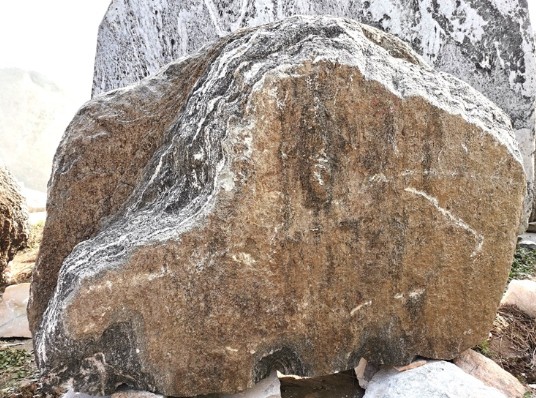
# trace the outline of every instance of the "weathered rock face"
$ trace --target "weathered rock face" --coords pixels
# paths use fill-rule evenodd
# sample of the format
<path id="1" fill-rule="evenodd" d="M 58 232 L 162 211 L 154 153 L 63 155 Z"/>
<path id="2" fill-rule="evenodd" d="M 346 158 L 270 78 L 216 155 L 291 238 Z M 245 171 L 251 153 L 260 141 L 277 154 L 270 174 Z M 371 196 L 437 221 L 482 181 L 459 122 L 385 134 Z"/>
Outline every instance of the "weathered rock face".
<path id="1" fill-rule="evenodd" d="M 29 234 L 28 221 L 28 216 L 23 197 L 21 195 L 19 187 L 10 172 L 0 163 L 0 285 L 3 280 L 3 272 L 8 262 L 12 260 L 17 251 L 26 246 Z"/>
<path id="2" fill-rule="evenodd" d="M 534 103 L 536 99 L 536 65 L 534 45 L 526 0 L 448 0 L 444 1 L 422 0 L 329 1 L 321 0 L 280 1 L 272 0 L 225 0 L 185 1 L 161 0 L 151 2 L 136 0 L 114 0 L 111 5 L 100 27 L 98 41 L 93 88 L 93 95 L 135 82 L 156 71 L 169 62 L 197 50 L 202 46 L 241 27 L 256 26 L 297 14 L 330 15 L 349 17 L 394 34 L 407 42 L 430 63 L 438 69 L 452 74 L 470 84 L 497 104 L 511 117 L 515 132 L 523 157 L 528 186 L 524 215 L 520 229 L 524 230 L 532 207 L 534 172 Z"/>
<path id="3" fill-rule="evenodd" d="M 344 19 L 298 17 L 252 30 L 239 31 L 194 56 L 170 65 L 160 74 L 136 86 L 112 92 L 85 105 L 71 124 L 55 158 L 48 205 L 49 212 L 32 289 L 30 313 L 39 366 L 51 383 L 72 378 L 78 391 L 107 394 L 120 384 L 176 396 L 244 390 L 277 368 L 285 373 L 313 376 L 353 368 L 361 356 L 378 363 L 405 364 L 415 356 L 450 358 L 481 341 L 490 327 L 508 275 L 524 193 L 524 174 L 507 116 L 474 89 L 449 75 L 431 71 L 406 45 L 381 31 Z M 43 304 L 51 299 L 42 320 Z"/>

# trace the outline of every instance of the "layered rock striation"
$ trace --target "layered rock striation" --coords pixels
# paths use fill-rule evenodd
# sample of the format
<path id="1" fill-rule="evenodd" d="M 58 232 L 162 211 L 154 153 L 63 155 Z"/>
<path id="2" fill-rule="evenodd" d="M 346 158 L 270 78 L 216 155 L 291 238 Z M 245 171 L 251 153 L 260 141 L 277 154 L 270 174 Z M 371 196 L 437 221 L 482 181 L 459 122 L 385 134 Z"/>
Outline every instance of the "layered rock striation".
<path id="1" fill-rule="evenodd" d="M 194 55 L 170 64 L 159 74 L 135 85 L 100 96 L 83 107 L 70 125 L 55 158 L 43 240 L 32 287 L 29 311 L 38 364 L 50 384 L 72 379 L 77 391 L 107 395 L 120 385 L 176 396 L 242 391 L 277 369 L 284 373 L 312 376 L 353 368 L 362 356 L 376 363 L 405 364 L 415 357 L 452 358 L 483 340 L 490 327 L 506 281 L 525 190 L 523 167 L 508 117 L 489 100 L 459 79 L 430 69 L 409 47 L 394 37 L 351 20 L 328 17 L 294 17 L 283 21 L 237 32 Z"/>
<path id="2" fill-rule="evenodd" d="M 465 0 L 461 1 L 401 0 L 349 1 L 299 0 L 280 1 L 272 0 L 231 0 L 178 1 L 162 0 L 149 2 L 136 0 L 114 0 L 111 5 L 100 27 L 98 41 L 93 88 L 93 95 L 130 84 L 158 71 L 162 66 L 240 28 L 260 25 L 297 14 L 330 15 L 349 17 L 396 35 L 411 45 L 425 60 L 438 69 L 452 74 L 473 86 L 502 108 L 511 118 L 524 161 L 528 188 L 520 232 L 524 230 L 532 207 L 534 174 L 534 103 L 536 99 L 536 66 L 534 42 L 526 0 Z"/>

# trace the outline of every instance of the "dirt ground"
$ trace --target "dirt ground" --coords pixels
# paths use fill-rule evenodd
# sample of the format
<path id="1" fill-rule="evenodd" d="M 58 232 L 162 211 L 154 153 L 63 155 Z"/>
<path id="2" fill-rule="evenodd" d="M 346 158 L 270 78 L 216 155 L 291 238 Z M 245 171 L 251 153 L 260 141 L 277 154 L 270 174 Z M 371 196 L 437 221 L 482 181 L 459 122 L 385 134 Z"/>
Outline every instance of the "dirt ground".
<path id="1" fill-rule="evenodd" d="M 10 339 L 0 340 L 0 398 L 40 398 L 45 396 L 39 394 L 40 386 L 38 382 L 38 373 L 34 361 L 32 351 L 32 340 L 28 339 L 22 340 Z"/>

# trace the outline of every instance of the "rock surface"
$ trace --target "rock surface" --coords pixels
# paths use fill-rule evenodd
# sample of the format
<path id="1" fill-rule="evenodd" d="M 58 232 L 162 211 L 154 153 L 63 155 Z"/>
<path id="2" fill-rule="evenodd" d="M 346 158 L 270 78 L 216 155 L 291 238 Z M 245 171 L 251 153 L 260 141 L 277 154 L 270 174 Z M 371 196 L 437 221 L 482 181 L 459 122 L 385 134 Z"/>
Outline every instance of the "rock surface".
<path id="1" fill-rule="evenodd" d="M 465 372 L 452 363 L 441 361 L 433 361 L 423 366 L 402 372 L 392 368 L 383 369 L 376 374 L 370 382 L 363 398 L 435 398 L 439 397 L 460 398 L 508 398 L 503 393 L 494 388 L 487 386 L 481 381 Z"/>
<path id="2" fill-rule="evenodd" d="M 513 305 L 531 317 L 536 318 L 536 282 L 529 280 L 512 280 L 509 284 L 507 289 L 501 301 L 501 305 Z"/>
<path id="3" fill-rule="evenodd" d="M 8 170 L 0 164 L 0 286 L 3 281 L 3 274 L 8 262 L 12 260 L 17 251 L 26 246 L 29 235 L 28 216 L 25 204 L 20 192 L 20 188 Z"/>
<path id="4" fill-rule="evenodd" d="M 5 338 L 19 337 L 26 338 L 31 338 L 26 312 L 28 301 L 30 285 L 29 283 L 24 283 L 22 284 L 7 286 L 0 302 L 0 337 Z"/>
<path id="5" fill-rule="evenodd" d="M 286 374 L 316 376 L 353 368 L 361 356 L 378 363 L 407 364 L 416 356 L 451 358 L 484 339 L 492 323 L 510 267 L 524 194 L 524 173 L 507 116 L 481 94 L 451 75 L 431 71 L 407 45 L 382 32 L 346 19 L 298 17 L 229 36 L 191 58 L 183 59 L 139 85 L 109 93 L 84 106 L 71 124 L 55 159 L 47 208 L 48 214 L 29 307 L 39 366 L 51 383 L 73 378 L 77 392 L 107 394 L 121 384 L 175 396 L 242 391 L 277 369 Z M 44 305 L 51 299 L 41 322 Z"/>
<path id="6" fill-rule="evenodd" d="M 46 192 L 48 180 L 51 172 L 53 155 L 70 120 L 80 104 L 75 102 L 62 88 L 38 73 L 15 68 L 0 69 L 0 139 L 0 157 L 16 178 L 28 188 L 42 192 Z"/>
<path id="7" fill-rule="evenodd" d="M 481 354 L 473 350 L 468 350 L 463 352 L 460 356 L 454 359 L 454 364 L 472 376 L 478 379 L 487 385 L 495 388 L 504 393 L 506 397 L 518 398 L 522 398 L 527 390 L 520 381 L 492 360 Z"/>
<path id="8" fill-rule="evenodd" d="M 534 102 L 536 98 L 536 65 L 534 45 L 526 0 L 449 0 L 443 1 L 421 0 L 330 1 L 320 0 L 232 0 L 177 1 L 167 0 L 146 1 L 138 0 L 113 0 L 99 30 L 93 89 L 93 95 L 130 84 L 157 71 L 169 62 L 197 50 L 202 46 L 239 28 L 258 25 L 298 14 L 322 14 L 349 17 L 374 26 L 396 35 L 412 45 L 417 52 L 438 69 L 452 74 L 472 85 L 501 107 L 511 117 L 523 156 L 528 185 L 525 210 L 520 233 L 524 230 L 532 207 L 534 172 Z"/>

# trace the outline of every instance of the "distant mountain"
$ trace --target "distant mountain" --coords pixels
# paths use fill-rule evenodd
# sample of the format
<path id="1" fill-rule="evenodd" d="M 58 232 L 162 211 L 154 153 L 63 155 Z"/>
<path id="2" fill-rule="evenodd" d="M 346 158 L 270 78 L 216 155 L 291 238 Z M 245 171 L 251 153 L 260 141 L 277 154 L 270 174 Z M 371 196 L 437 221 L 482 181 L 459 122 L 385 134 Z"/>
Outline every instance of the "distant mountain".
<path id="1" fill-rule="evenodd" d="M 77 101 L 73 101 L 67 92 L 49 79 L 39 73 L 13 68 L 0 69 L 0 158 L 20 182 L 30 189 L 45 192 L 51 169 L 52 159 L 58 144 L 67 125 L 80 105 Z"/>

